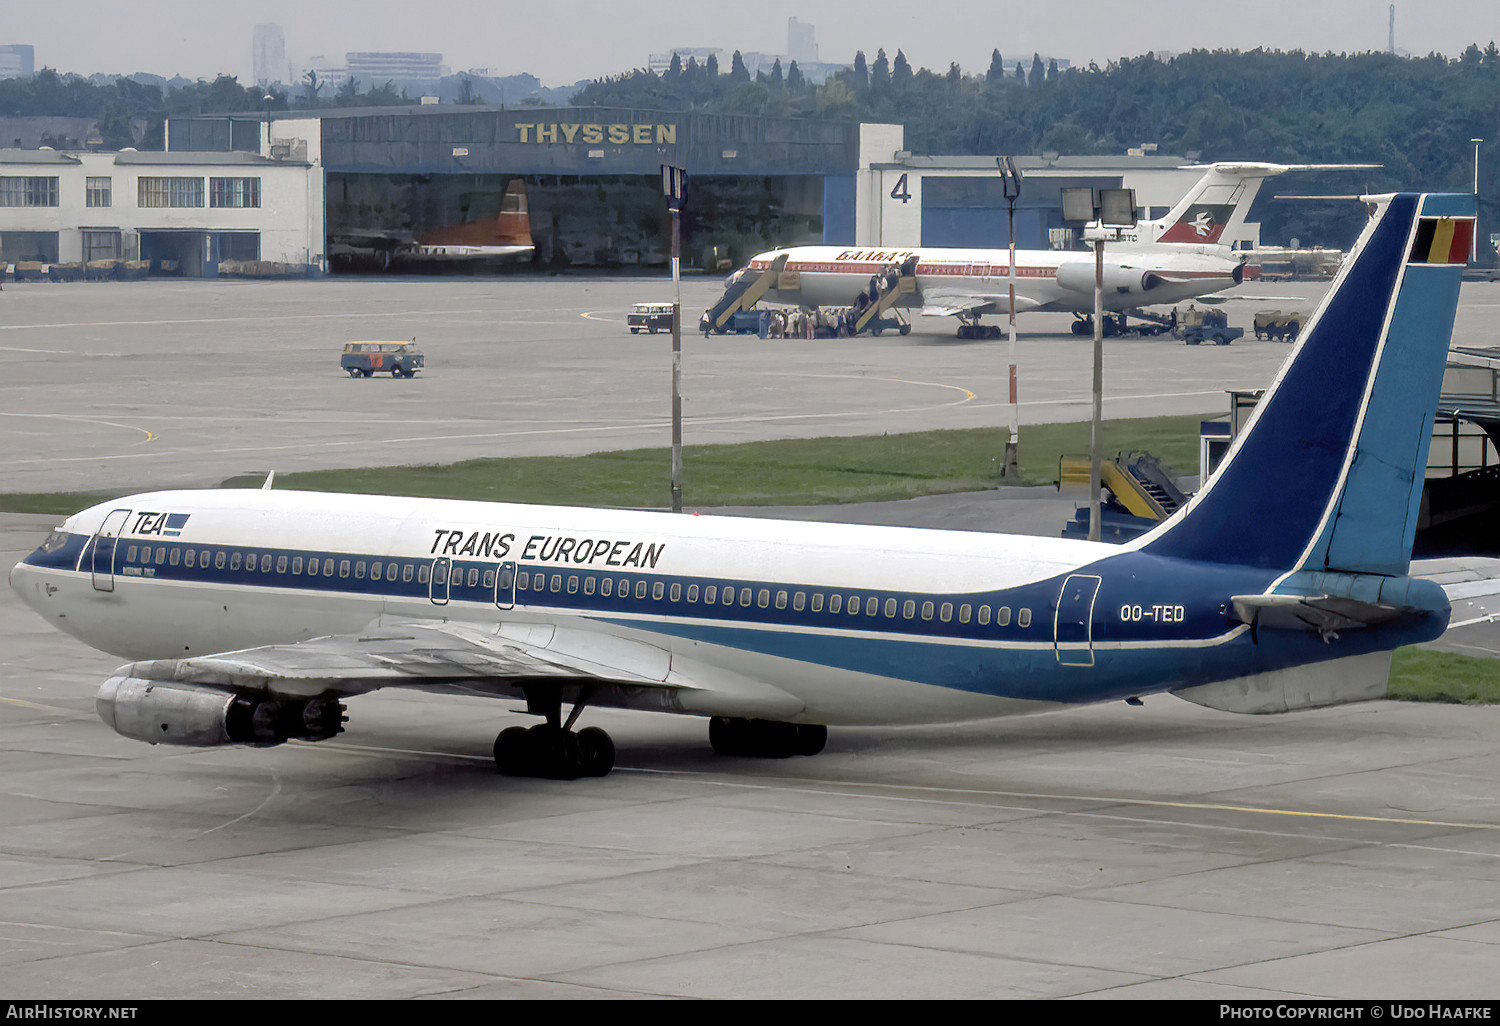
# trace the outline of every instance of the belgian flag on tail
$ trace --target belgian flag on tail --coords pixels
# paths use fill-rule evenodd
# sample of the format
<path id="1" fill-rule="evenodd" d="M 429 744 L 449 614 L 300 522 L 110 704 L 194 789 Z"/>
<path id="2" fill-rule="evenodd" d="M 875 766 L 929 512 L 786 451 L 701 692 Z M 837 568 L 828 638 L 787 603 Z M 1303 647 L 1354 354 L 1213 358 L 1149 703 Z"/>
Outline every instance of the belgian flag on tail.
<path id="1" fill-rule="evenodd" d="M 1415 264 L 1467 264 L 1471 250 L 1475 221 L 1469 218 L 1420 218 L 1408 262 Z"/>

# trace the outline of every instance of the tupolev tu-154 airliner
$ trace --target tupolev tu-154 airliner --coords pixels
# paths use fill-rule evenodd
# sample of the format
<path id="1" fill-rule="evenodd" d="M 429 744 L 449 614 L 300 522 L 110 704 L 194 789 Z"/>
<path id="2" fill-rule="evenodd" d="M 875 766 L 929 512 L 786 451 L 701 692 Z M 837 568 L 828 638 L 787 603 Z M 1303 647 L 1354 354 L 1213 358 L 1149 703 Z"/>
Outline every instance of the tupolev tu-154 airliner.
<path id="1" fill-rule="evenodd" d="M 608 706 L 706 717 L 715 750 L 745 755 L 816 754 L 830 725 L 941 722 L 1045 711 L 1166 691 L 1216 709 L 1267 714 L 1384 696 L 1391 649 L 1442 635 L 1451 609 L 1442 587 L 1408 574 L 1428 444 L 1475 214 L 1473 196 L 1398 194 L 1368 198 L 1374 212 L 1350 257 L 1220 468 L 1176 515 L 1127 545 L 991 534 L 265 489 L 150 492 L 103 503 L 71 516 L 10 572 L 10 585 L 49 623 L 127 661 L 99 687 L 97 711 L 120 734 L 147 742 L 201 746 L 329 739 L 341 731 L 349 699 L 384 686 L 524 700 L 537 725 L 500 730 L 493 749 L 500 772 L 567 778 L 610 772 L 615 745 L 599 727 L 573 728 L 588 708 Z"/>

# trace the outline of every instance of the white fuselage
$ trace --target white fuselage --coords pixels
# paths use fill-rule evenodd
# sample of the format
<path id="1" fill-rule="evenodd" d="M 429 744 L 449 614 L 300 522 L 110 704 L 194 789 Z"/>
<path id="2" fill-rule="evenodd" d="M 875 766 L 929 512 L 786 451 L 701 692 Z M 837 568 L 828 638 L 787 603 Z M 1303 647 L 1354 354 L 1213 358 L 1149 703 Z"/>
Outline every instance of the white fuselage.
<path id="1" fill-rule="evenodd" d="M 809 307 L 850 306 L 861 291 L 868 292 L 871 278 L 916 255 L 916 291 L 903 296 L 895 305 L 939 313 L 953 312 L 969 298 L 983 314 L 1009 311 L 1010 257 L 1005 249 L 888 248 L 804 246 L 758 254 L 748 265 L 752 274 L 766 269 L 774 259 L 785 252 L 789 259 L 775 286 L 765 295 L 769 302 Z M 1223 247 L 1137 244 L 1105 245 L 1104 310 L 1113 311 L 1175 302 L 1214 293 L 1235 286 L 1238 263 Z M 1016 252 L 1016 311 L 1090 312 L 1094 309 L 1095 258 L 1091 252 L 1025 250 Z"/>
<path id="2" fill-rule="evenodd" d="M 425 499 L 254 490 L 149 493 L 92 508 L 70 518 L 58 531 L 84 543 L 70 568 L 18 564 L 11 585 L 50 622 L 99 649 L 133 660 L 179 659 L 358 632 L 377 622 L 444 621 L 474 624 L 491 633 L 539 627 L 570 635 L 574 653 L 607 636 L 632 643 L 610 650 L 628 671 L 682 686 L 677 711 L 833 723 L 936 721 L 1036 710 L 1048 703 L 1007 699 L 925 678 L 912 668 L 940 649 L 940 663 L 957 665 L 998 647 L 1056 662 L 1053 615 L 1045 600 L 1003 608 L 990 597 L 1047 579 L 1119 550 L 1114 545 L 985 534 Z M 800 647 L 841 643 L 862 647 L 877 639 L 907 668 L 865 659 L 802 658 Z M 95 558 L 89 545 L 100 531 L 119 533 L 112 555 Z M 181 525 L 169 538 L 162 533 L 169 516 Z M 579 649 L 580 631 L 596 638 Z"/>

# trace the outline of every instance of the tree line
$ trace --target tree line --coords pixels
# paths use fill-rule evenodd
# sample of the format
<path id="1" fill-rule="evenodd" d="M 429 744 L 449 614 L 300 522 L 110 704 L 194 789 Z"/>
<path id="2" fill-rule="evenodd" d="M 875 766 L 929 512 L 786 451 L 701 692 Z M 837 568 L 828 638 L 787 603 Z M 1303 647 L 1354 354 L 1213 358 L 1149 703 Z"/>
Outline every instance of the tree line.
<path id="1" fill-rule="evenodd" d="M 1196 50 L 1161 61 L 1151 54 L 1061 70 L 1038 57 L 1006 59 L 997 47 L 984 71 L 914 69 L 902 51 L 857 54 L 851 67 L 813 84 L 792 61 L 752 75 L 736 50 L 726 70 L 711 56 L 704 64 L 677 59 L 663 75 L 640 69 L 590 82 L 574 95 L 573 104 L 904 124 L 907 150 L 924 154 L 1116 154 L 1153 142 L 1159 151 L 1198 160 L 1264 160 L 1291 163 L 1379 163 L 1360 183 L 1374 190 L 1470 191 L 1475 173 L 1472 138 L 1484 138 L 1491 154 L 1500 149 L 1500 53 L 1493 44 L 1469 46 L 1460 56 L 1405 57 L 1381 52 L 1345 54 L 1266 50 Z M 351 81 L 331 90 L 311 77 L 293 88 L 244 86 L 231 76 L 167 87 L 126 77 L 85 79 L 44 69 L 29 79 L 0 80 L 0 115 L 77 115 L 97 119 L 104 147 L 163 148 L 163 123 L 167 116 L 337 106 L 400 105 L 411 101 L 388 84 L 363 89 Z M 1480 159 L 1481 220 L 1488 226 L 1500 212 L 1500 159 Z"/>

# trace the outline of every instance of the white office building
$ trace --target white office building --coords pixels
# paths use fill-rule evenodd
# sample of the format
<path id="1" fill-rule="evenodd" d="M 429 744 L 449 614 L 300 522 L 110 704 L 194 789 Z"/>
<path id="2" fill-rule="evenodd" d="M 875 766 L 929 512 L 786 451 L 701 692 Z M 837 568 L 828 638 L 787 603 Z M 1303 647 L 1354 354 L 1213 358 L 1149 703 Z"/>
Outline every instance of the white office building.
<path id="1" fill-rule="evenodd" d="M 152 274 L 217 275 L 222 261 L 259 261 L 318 271 L 324 259 L 322 170 L 305 159 L 274 159 L 246 152 L 70 152 L 0 149 L 0 265 L 76 265 L 101 260 L 150 261 Z"/>

